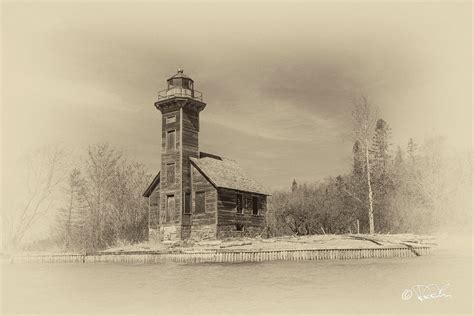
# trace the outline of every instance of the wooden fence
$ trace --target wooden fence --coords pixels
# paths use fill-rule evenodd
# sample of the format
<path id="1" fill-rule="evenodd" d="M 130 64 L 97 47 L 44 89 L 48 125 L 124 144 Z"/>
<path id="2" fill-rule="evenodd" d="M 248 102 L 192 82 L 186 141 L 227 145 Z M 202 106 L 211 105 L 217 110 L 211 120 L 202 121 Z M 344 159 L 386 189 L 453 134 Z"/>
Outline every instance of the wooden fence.
<path id="1" fill-rule="evenodd" d="M 96 263 L 100 262 L 140 264 L 166 262 L 189 263 L 231 263 L 254 262 L 279 261 L 322 260 L 342 260 L 376 258 L 407 257 L 412 257 L 430 254 L 431 248 L 423 246 L 414 247 L 411 246 L 407 247 L 351 249 L 311 249 L 297 250 L 293 249 L 289 250 L 216 250 L 198 251 L 154 252 L 146 251 L 124 252 L 115 252 L 113 253 L 101 252 L 82 254 L 29 255 L 19 255 L 10 257 L 10 262 L 20 263 L 20 262 L 43 263 L 68 262 L 75 263 Z"/>

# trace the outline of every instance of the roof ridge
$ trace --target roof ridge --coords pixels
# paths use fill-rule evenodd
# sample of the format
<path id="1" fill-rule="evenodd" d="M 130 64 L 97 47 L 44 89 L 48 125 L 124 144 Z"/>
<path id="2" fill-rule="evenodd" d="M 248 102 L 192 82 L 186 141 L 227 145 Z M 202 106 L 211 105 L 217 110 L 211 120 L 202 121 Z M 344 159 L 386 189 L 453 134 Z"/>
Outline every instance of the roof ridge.
<path id="1" fill-rule="evenodd" d="M 195 157 L 190 157 L 190 160 L 197 169 L 216 187 L 226 188 L 241 191 L 269 195 L 266 188 L 262 184 L 251 177 L 235 160 L 226 158 L 221 160 L 210 157 L 197 158 Z"/>

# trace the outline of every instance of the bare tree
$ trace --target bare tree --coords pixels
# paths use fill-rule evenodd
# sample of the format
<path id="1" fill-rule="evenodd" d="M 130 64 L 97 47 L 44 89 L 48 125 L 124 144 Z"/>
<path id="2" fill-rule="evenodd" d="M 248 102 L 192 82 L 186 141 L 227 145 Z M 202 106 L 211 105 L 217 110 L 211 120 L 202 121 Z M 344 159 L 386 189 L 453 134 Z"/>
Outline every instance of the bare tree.
<path id="1" fill-rule="evenodd" d="M 27 179 L 25 187 L 25 198 L 23 206 L 17 210 L 12 210 L 7 215 L 7 221 L 9 224 L 9 229 L 7 237 L 7 247 L 14 249 L 20 245 L 25 236 L 36 222 L 50 211 L 60 184 L 64 179 L 64 174 L 65 152 L 57 148 L 45 148 L 34 153 L 28 156 Z"/>
<path id="2" fill-rule="evenodd" d="M 358 143 L 364 158 L 364 176 L 366 181 L 368 194 L 368 206 L 369 228 L 369 232 L 373 235 L 374 229 L 373 200 L 374 200 L 371 181 L 371 175 L 369 154 L 370 144 L 372 139 L 376 121 L 376 112 L 369 103 L 367 97 L 364 96 L 354 102 L 354 109 L 352 113 L 352 128 L 351 137 L 354 143 Z"/>
<path id="3" fill-rule="evenodd" d="M 84 181 L 85 189 L 80 192 L 80 197 L 85 203 L 85 208 L 87 213 L 84 233 L 87 234 L 87 248 L 96 249 L 103 248 L 111 244 L 114 238 L 111 234 L 114 231 L 109 226 L 111 207 L 109 193 L 111 184 L 119 162 L 121 160 L 122 154 L 105 143 L 89 147 L 88 152 L 88 158 L 85 163 Z"/>
<path id="4" fill-rule="evenodd" d="M 80 171 L 75 167 L 71 172 L 69 176 L 67 187 L 65 191 L 67 198 L 66 206 L 60 208 L 56 217 L 55 234 L 59 241 L 65 249 L 70 249 L 75 226 L 76 226 L 81 214 L 78 214 L 79 206 L 79 200 L 78 198 L 79 192 L 84 186 Z"/>

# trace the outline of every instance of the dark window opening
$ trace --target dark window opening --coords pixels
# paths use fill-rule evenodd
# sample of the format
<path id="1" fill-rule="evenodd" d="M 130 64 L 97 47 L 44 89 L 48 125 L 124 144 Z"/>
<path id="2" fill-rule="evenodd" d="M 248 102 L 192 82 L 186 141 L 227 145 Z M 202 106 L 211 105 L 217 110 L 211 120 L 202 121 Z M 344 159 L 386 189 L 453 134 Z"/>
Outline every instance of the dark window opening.
<path id="1" fill-rule="evenodd" d="M 244 227 L 244 225 L 242 224 L 236 224 L 236 231 L 243 231 Z"/>
<path id="2" fill-rule="evenodd" d="M 176 116 L 168 116 L 170 117 L 168 117 L 167 116 L 165 120 L 167 125 L 168 124 L 175 123 L 176 121 Z"/>
<path id="3" fill-rule="evenodd" d="M 242 200 L 242 196 L 241 194 L 237 194 L 236 197 L 236 209 L 238 214 L 242 214 L 243 209 L 242 205 L 243 207 Z"/>
<path id="4" fill-rule="evenodd" d="M 169 195 L 167 196 L 166 215 L 166 222 L 169 222 L 174 220 L 175 204 L 175 199 L 174 195 Z"/>
<path id="5" fill-rule="evenodd" d="M 196 192 L 195 203 L 195 213 L 205 213 L 205 192 Z"/>
<path id="6" fill-rule="evenodd" d="M 252 197 L 253 213 L 253 215 L 258 215 L 258 198 L 256 197 Z"/>
<path id="7" fill-rule="evenodd" d="M 246 197 L 244 197 L 244 207 L 245 209 L 249 209 L 251 208 L 250 204 L 251 206 L 251 202 L 250 198 Z"/>
<path id="8" fill-rule="evenodd" d="M 167 182 L 168 184 L 172 184 L 175 183 L 175 164 L 173 163 L 169 164 L 167 164 Z"/>
<path id="9" fill-rule="evenodd" d="M 187 214 L 191 214 L 191 194 L 188 192 L 186 192 L 185 195 L 185 204 L 184 213 Z"/>
<path id="10" fill-rule="evenodd" d="M 170 131 L 168 131 L 166 137 L 166 149 L 169 150 L 174 150 L 176 147 L 176 131 L 174 130 Z"/>

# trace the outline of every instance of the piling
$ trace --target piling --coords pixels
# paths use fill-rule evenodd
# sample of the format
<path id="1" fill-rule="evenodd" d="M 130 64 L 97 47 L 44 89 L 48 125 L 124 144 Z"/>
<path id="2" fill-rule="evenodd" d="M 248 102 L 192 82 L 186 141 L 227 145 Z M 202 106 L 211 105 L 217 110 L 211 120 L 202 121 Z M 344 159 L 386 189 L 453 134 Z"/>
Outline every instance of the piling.
<path id="1" fill-rule="evenodd" d="M 192 251 L 155 252 L 151 251 L 111 253 L 105 252 L 88 253 L 84 254 L 30 255 L 15 255 L 10 258 L 10 262 L 19 263 L 59 263 L 63 262 L 80 263 L 95 263 L 102 262 L 136 264 L 145 264 L 163 262 L 190 263 L 229 263 L 252 262 L 285 261 L 326 260 L 348 260 L 374 258 L 411 257 L 429 255 L 432 247 L 422 246 L 407 246 L 405 247 L 369 248 L 327 249 L 292 249 L 270 250 L 224 250 L 218 249 L 198 252 Z"/>

